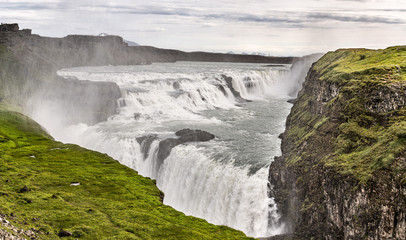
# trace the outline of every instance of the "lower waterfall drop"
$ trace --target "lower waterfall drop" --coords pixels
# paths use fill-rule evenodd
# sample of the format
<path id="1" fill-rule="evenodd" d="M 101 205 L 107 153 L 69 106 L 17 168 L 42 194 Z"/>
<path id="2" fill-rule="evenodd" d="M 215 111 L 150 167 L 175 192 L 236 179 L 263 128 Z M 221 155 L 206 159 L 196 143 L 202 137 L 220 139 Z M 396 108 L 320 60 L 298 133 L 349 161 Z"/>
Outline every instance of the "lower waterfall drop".
<path id="1" fill-rule="evenodd" d="M 157 185 L 165 194 L 164 203 L 186 214 L 206 219 L 210 223 L 225 225 L 238 229 L 253 237 L 265 237 L 283 233 L 283 224 L 278 221 L 280 217 L 275 203 L 268 193 L 268 168 L 274 157 L 280 155 L 280 140 L 277 136 L 284 130 L 285 120 L 292 106 L 285 101 L 290 98 L 287 91 L 274 91 L 281 81 L 288 81 L 290 66 L 265 66 L 257 64 L 179 62 L 177 63 L 162 63 L 143 66 L 122 66 L 88 67 L 67 69 L 57 72 L 63 77 L 75 77 L 82 80 L 115 82 L 120 88 L 122 96 L 118 113 L 106 121 L 91 126 L 81 123 L 69 126 L 57 127 L 41 121 L 43 113 L 52 113 L 55 109 L 33 109 L 32 117 L 46 127 L 57 140 L 78 144 L 84 147 L 108 154 L 123 164 L 136 170 L 142 175 L 157 180 Z M 173 147 L 168 157 L 158 167 L 157 156 L 160 141 L 170 138 L 176 138 L 175 132 L 186 128 L 203 130 L 215 135 L 215 139 L 205 142 L 189 142 Z M 142 143 L 141 138 L 149 138 L 148 143 Z M 50 104 L 42 105 L 56 107 Z"/>

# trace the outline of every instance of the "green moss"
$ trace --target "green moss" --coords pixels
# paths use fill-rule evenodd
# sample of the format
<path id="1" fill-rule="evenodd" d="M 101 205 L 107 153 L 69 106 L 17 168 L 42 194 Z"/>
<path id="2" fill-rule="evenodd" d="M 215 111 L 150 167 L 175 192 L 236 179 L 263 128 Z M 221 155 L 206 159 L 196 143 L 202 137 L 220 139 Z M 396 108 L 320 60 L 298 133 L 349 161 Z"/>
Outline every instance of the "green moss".
<path id="1" fill-rule="evenodd" d="M 317 100 L 306 92 L 300 97 L 293 108 L 288 120 L 291 126 L 287 131 L 287 137 L 296 150 L 291 152 L 287 160 L 288 164 L 304 161 L 314 164 L 320 161 L 328 167 L 336 169 L 341 174 L 353 176 L 362 183 L 367 183 L 377 171 L 384 170 L 406 180 L 406 168 L 402 163 L 397 167 L 394 163 L 399 159 L 404 159 L 406 151 L 406 111 L 400 100 L 400 107 L 386 112 L 374 112 L 366 106 L 372 101 L 381 103 L 380 97 L 391 91 L 398 91 L 395 96 L 403 96 L 406 85 L 406 46 L 398 46 L 380 50 L 354 49 L 344 49 L 328 53 L 321 58 L 312 68 L 314 78 L 307 81 L 314 81 L 310 84 L 317 85 L 319 81 L 326 81 L 332 83 L 339 88 L 339 94 L 328 102 L 323 104 L 323 114 L 314 112 L 310 107 Z M 333 141 L 329 143 L 325 142 L 327 134 Z M 395 101 L 395 99 L 388 99 L 388 101 Z M 311 154 L 318 151 L 317 155 Z M 332 144 L 325 147 L 324 144 Z M 307 145 L 302 144 L 306 141 Z"/>
<path id="2" fill-rule="evenodd" d="M 318 120 L 314 126 L 315 129 L 319 129 L 324 123 L 328 122 L 329 118 L 327 117 L 323 117 L 319 120 Z"/>
<path id="3" fill-rule="evenodd" d="M 324 56 L 316 63 L 315 68 L 317 70 L 325 69 L 330 67 L 329 71 L 333 70 L 338 71 L 350 73 L 353 72 L 357 72 L 368 69 L 373 68 L 389 68 L 399 66 L 404 66 L 406 63 L 406 46 L 395 46 L 380 50 L 358 49 L 346 49 L 338 50 L 334 52 L 330 52 Z"/>
<path id="4" fill-rule="evenodd" d="M 353 175 L 363 183 L 367 182 L 375 171 L 382 169 L 390 169 L 391 165 L 395 159 L 406 152 L 406 139 L 403 137 L 406 129 L 406 122 L 399 122 L 387 128 L 383 127 L 372 129 L 366 129 L 359 126 L 355 123 L 343 124 L 341 126 L 341 133 L 337 139 L 336 152 L 334 153 L 334 157 L 327 159 L 326 164 L 337 168 L 341 173 Z"/>
<path id="5" fill-rule="evenodd" d="M 216 226 L 208 223 L 204 220 L 188 216 L 162 204 L 161 193 L 152 180 L 143 177 L 104 154 L 87 150 L 75 145 L 57 142 L 44 132 L 38 124 L 21 114 L 13 111 L 4 105 L 0 105 L 0 194 L 0 212 L 7 215 L 7 219 L 13 224 L 24 229 L 34 228 L 40 230 L 39 239 L 56 239 L 60 228 L 73 232 L 74 236 L 66 239 L 220 239 L 247 239 L 243 233 L 224 226 Z M 28 192 L 19 191 L 25 186 L 29 188 Z M 80 186 L 71 186 L 71 182 L 79 182 Z"/>

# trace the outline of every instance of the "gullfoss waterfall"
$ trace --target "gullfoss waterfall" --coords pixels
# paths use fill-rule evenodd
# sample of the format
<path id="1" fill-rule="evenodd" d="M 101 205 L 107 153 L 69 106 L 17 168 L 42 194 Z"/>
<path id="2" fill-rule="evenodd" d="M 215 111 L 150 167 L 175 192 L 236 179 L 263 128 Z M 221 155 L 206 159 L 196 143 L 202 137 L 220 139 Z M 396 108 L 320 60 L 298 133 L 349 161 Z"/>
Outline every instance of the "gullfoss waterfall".
<path id="1" fill-rule="evenodd" d="M 241 230 L 249 236 L 262 237 L 283 233 L 283 223 L 279 222 L 277 207 L 268 193 L 268 168 L 274 157 L 280 155 L 280 141 L 277 136 L 284 130 L 285 121 L 291 106 L 286 100 L 292 97 L 292 87 L 302 83 L 292 83 L 293 79 L 289 65 L 267 66 L 256 64 L 179 62 L 177 63 L 163 63 L 140 66 L 115 66 L 74 68 L 58 71 L 59 75 L 69 78 L 74 77 L 82 80 L 115 82 L 120 88 L 122 96 L 118 103 L 118 113 L 107 120 L 91 126 L 82 123 L 69 126 L 55 124 L 55 117 L 50 122 L 48 114 L 61 110 L 51 106 L 33 109 L 32 117 L 48 129 L 57 140 L 78 144 L 87 148 L 108 154 L 122 163 L 138 171 L 141 175 L 156 179 L 157 185 L 165 194 L 164 203 L 186 214 L 202 218 L 214 224 L 225 225 Z M 176 139 L 175 132 L 186 128 L 203 130 L 215 135 L 214 140 L 201 142 L 197 141 L 168 145 L 162 143 L 167 139 Z M 165 147 L 168 154 L 162 158 L 160 151 Z"/>

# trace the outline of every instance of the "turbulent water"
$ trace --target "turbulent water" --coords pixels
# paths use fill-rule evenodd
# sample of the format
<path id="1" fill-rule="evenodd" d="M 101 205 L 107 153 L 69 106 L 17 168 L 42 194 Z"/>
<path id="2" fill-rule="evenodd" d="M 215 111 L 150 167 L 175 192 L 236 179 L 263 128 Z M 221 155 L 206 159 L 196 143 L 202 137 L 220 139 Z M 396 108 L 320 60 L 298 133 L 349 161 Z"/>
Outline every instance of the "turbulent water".
<path id="1" fill-rule="evenodd" d="M 61 70 L 58 74 L 68 77 L 76 77 L 83 80 L 116 82 L 122 91 L 122 97 L 119 101 L 119 112 L 105 121 L 92 126 L 81 124 L 70 126 L 58 126 L 50 123 L 42 115 L 43 111 L 33 111 L 33 117 L 45 126 L 57 140 L 73 143 L 108 154 L 122 163 L 136 170 L 143 175 L 156 179 L 158 187 L 165 193 L 164 203 L 187 214 L 203 218 L 212 223 L 226 225 L 244 231 L 248 236 L 260 237 L 278 234 L 283 231 L 283 223 L 278 222 L 279 216 L 273 199 L 268 197 L 268 168 L 274 157 L 281 154 L 278 136 L 284 129 L 285 120 L 291 106 L 286 101 L 293 85 L 289 65 L 268 66 L 257 64 L 180 62 L 176 63 L 162 63 L 145 66 L 114 66 L 77 68 Z M 175 147 L 162 165 L 158 165 L 157 156 L 159 141 L 171 137 L 175 137 L 174 133 L 183 128 L 200 129 L 215 134 L 215 139 L 208 142 L 187 143 Z M 140 141 L 142 136 L 149 136 L 149 141 Z M 224 79 L 231 77 L 232 88 Z M 233 94 L 233 89 L 241 94 L 241 98 Z"/>

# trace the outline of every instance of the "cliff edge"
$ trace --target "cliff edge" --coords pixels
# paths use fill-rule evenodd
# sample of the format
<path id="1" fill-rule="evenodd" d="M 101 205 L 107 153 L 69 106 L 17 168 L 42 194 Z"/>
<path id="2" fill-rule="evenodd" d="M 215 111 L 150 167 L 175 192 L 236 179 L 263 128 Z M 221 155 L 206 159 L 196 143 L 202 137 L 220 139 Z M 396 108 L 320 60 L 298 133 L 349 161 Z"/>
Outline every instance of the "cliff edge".
<path id="1" fill-rule="evenodd" d="M 282 156 L 275 159 L 270 168 L 269 180 L 272 185 L 271 194 L 279 205 L 280 210 L 290 235 L 286 239 L 406 239 L 406 59 L 406 46 L 398 46 L 380 50 L 354 49 L 343 49 L 328 53 L 315 63 L 310 70 L 288 117 L 285 131 L 282 135 Z"/>

